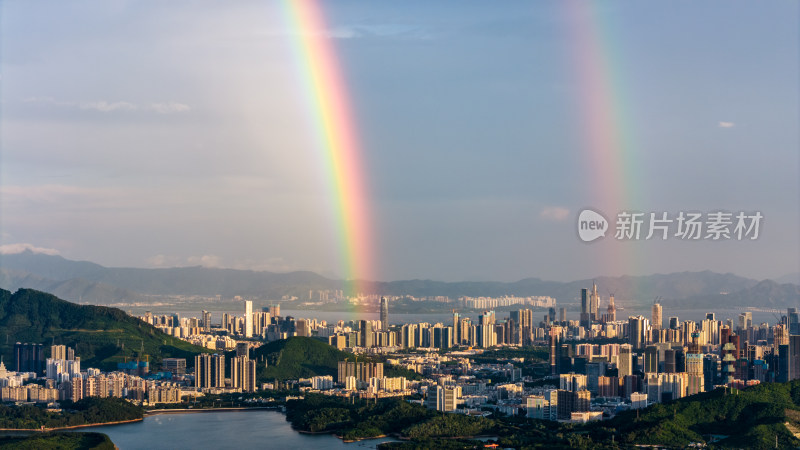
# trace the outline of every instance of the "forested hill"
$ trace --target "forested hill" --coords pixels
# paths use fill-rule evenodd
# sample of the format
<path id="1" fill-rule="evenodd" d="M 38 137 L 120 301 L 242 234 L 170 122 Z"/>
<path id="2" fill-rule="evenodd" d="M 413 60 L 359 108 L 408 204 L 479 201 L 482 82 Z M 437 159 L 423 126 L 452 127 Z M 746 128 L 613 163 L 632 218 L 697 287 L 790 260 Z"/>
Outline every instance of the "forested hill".
<path id="1" fill-rule="evenodd" d="M 44 344 L 48 356 L 50 344 L 62 344 L 75 348 L 76 356 L 81 357 L 82 367 L 94 367 L 103 370 L 116 370 L 116 363 L 134 359 L 149 360 L 152 366 L 159 364 L 163 357 L 186 357 L 188 365 L 192 365 L 194 355 L 208 350 L 188 343 L 159 331 L 154 327 L 126 314 L 119 309 L 99 306 L 76 305 L 46 293 L 23 288 L 13 293 L 0 289 L 0 352 L 10 369 L 13 363 L 13 347 L 15 342 L 27 342 Z"/>

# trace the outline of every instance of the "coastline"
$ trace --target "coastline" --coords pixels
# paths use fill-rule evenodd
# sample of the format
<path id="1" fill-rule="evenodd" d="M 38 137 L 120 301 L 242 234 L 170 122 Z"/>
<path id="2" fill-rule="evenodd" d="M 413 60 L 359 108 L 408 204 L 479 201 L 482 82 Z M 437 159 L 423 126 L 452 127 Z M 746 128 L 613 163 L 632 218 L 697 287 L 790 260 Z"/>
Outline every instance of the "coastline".
<path id="1" fill-rule="evenodd" d="M 223 412 L 236 412 L 254 410 L 274 410 L 279 411 L 279 408 L 270 406 L 266 407 L 260 406 L 258 407 L 231 407 L 209 408 L 188 409 L 190 408 L 174 409 L 145 410 L 144 417 L 168 414 L 187 414 L 200 413 Z"/>
<path id="2" fill-rule="evenodd" d="M 0 428 L 0 432 L 20 432 L 43 433 L 55 431 L 73 430 L 76 429 L 92 427 L 107 426 L 132 423 L 143 421 L 144 416 L 141 418 L 119 421 L 100 423 L 83 424 L 65 427 L 45 428 L 25 428 L 21 429 L 13 428 Z"/>

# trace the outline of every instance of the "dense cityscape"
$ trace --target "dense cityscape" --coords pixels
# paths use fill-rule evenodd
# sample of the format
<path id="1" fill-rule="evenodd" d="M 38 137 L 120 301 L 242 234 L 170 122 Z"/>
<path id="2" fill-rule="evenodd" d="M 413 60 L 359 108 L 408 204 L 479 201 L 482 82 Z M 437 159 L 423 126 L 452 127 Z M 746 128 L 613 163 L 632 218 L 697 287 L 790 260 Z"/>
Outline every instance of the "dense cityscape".
<path id="1" fill-rule="evenodd" d="M 473 415 L 487 415 L 491 411 L 537 419 L 583 422 L 612 417 L 618 412 L 682 398 L 721 387 L 742 388 L 765 382 L 784 382 L 800 378 L 800 313 L 793 307 L 773 325 L 752 323 L 752 313 L 743 311 L 736 320 L 719 321 L 711 311 L 701 323 L 665 316 L 661 303 L 653 303 L 651 317 L 633 316 L 619 321 L 613 294 L 607 298 L 605 312 L 598 306 L 603 303 L 596 285 L 582 290 L 579 320 L 567 320 L 567 311 L 552 304 L 537 320 L 532 309 L 512 310 L 506 318 L 498 318 L 494 310 L 483 311 L 474 322 L 454 311 L 451 323 L 390 323 L 389 300 L 381 298 L 379 319 L 329 323 L 321 320 L 281 316 L 279 304 L 253 312 L 252 301 L 244 300 L 243 315 L 223 314 L 217 323 L 206 310 L 200 318 L 146 314 L 138 318 L 170 335 L 215 352 L 187 358 L 164 358 L 153 369 L 147 359 L 119 362 L 115 371 L 105 373 L 93 368 L 82 369 L 80 356 L 64 345 L 45 346 L 40 343 L 15 343 L 13 372 L 0 365 L 1 401 L 45 403 L 55 407 L 60 400 L 78 401 L 85 397 L 121 397 L 143 404 L 178 403 L 207 394 L 266 391 L 278 388 L 273 382 L 257 382 L 256 365 L 268 365 L 269 361 L 250 358 L 253 351 L 266 342 L 312 336 L 353 355 L 382 356 L 382 362 L 339 361 L 336 374 L 282 381 L 282 385 L 333 396 L 368 398 L 415 396 L 420 403 L 435 410 Z M 505 348 L 542 349 L 542 358 L 477 358 Z M 400 367 L 421 377 L 385 376 L 384 366 Z"/>

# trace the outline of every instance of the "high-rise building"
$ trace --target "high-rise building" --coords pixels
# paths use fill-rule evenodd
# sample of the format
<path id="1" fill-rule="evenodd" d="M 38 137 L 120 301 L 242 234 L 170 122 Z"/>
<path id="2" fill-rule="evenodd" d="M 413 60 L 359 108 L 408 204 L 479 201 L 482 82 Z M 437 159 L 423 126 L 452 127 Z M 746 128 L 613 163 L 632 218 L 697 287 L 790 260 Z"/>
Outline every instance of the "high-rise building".
<path id="1" fill-rule="evenodd" d="M 624 344 L 619 346 L 618 365 L 617 363 L 618 371 L 618 377 L 622 378 L 626 376 L 632 375 L 633 371 L 632 357 L 633 349 L 631 345 L 627 344 Z"/>
<path id="2" fill-rule="evenodd" d="M 800 335 L 790 335 L 789 337 L 788 354 L 788 364 L 789 368 L 787 381 L 791 381 L 796 379 L 800 379 Z"/>
<path id="3" fill-rule="evenodd" d="M 236 388 L 240 388 L 244 392 L 255 392 L 256 388 L 256 381 L 255 376 L 256 366 L 256 362 L 250 359 L 246 356 L 237 356 L 231 359 L 231 387 Z"/>
<path id="4" fill-rule="evenodd" d="M 629 316 L 629 322 L 628 333 L 629 342 L 633 347 L 635 349 L 642 349 L 645 341 L 644 338 L 648 324 L 647 319 L 642 316 Z"/>
<path id="5" fill-rule="evenodd" d="M 599 297 L 596 284 L 593 281 L 592 293 L 590 299 L 590 318 L 592 321 L 596 321 L 600 318 L 598 317 L 599 303 Z"/>
<path id="6" fill-rule="evenodd" d="M 612 322 L 616 321 L 616 311 L 614 295 L 612 293 L 609 297 L 609 304 L 607 308 L 607 320 L 608 322 Z"/>
<path id="7" fill-rule="evenodd" d="M 203 328 L 205 332 L 210 332 L 211 330 L 211 314 L 209 311 L 203 310 L 202 312 L 203 324 Z"/>
<path id="8" fill-rule="evenodd" d="M 45 371 L 45 365 L 44 350 L 42 344 L 26 343 L 16 342 L 14 346 L 15 372 L 34 372 L 39 376 L 43 375 Z"/>
<path id="9" fill-rule="evenodd" d="M 590 309 L 591 308 L 588 290 L 584 288 L 581 291 L 581 302 L 580 325 L 585 328 L 589 328 L 591 321 Z"/>
<path id="10" fill-rule="evenodd" d="M 248 299 L 245 303 L 244 331 L 243 335 L 247 338 L 252 338 L 253 334 L 253 315 L 252 308 L 253 302 Z"/>
<path id="11" fill-rule="evenodd" d="M 381 297 L 380 304 L 380 313 L 381 331 L 388 331 L 388 301 L 385 297 Z"/>
<path id="12" fill-rule="evenodd" d="M 431 387 L 428 392 L 428 400 L 427 404 L 429 408 L 434 408 L 438 411 L 445 412 L 454 411 L 456 408 L 461 395 L 461 386 L 451 387 L 436 386 L 435 388 Z"/>
<path id="13" fill-rule="evenodd" d="M 374 346 L 374 332 L 372 322 L 367 320 L 360 320 L 360 346 L 367 348 Z"/>
<path id="14" fill-rule="evenodd" d="M 663 311 L 661 303 L 655 302 L 652 307 L 652 325 L 651 323 L 652 328 L 658 330 L 662 329 L 663 325 Z"/>
<path id="15" fill-rule="evenodd" d="M 174 375 L 183 376 L 186 372 L 186 358 L 163 358 L 162 361 L 162 367 L 165 372 L 170 372 Z"/>
<path id="16" fill-rule="evenodd" d="M 218 355 L 200 354 L 195 357 L 195 387 L 200 388 L 224 387 L 225 377 L 225 360 L 224 355 Z"/>
<path id="17" fill-rule="evenodd" d="M 479 328 L 478 339 L 479 337 L 478 347 L 487 348 L 495 346 L 497 343 L 497 338 L 495 328 L 495 315 L 494 311 L 484 311 L 479 317 Z"/>

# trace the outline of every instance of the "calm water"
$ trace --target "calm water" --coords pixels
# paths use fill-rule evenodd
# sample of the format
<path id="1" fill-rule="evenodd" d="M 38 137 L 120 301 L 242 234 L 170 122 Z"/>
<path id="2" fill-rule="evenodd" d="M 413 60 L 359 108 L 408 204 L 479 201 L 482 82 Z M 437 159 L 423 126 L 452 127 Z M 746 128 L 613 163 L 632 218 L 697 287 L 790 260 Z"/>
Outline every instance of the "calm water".
<path id="1" fill-rule="evenodd" d="M 299 448 L 328 449 L 339 449 L 346 448 L 352 450 L 374 448 L 380 443 L 391 439 L 380 439 L 349 443 L 345 443 L 331 435 L 311 435 L 301 434 L 292 429 L 282 413 L 269 410 L 254 411 L 181 414 L 166 414 L 147 417 L 138 423 L 101 427 L 86 428 L 80 431 L 95 431 L 107 434 L 121 450 L 194 448 L 199 449 L 235 449 L 258 448 L 293 449 Z"/>

